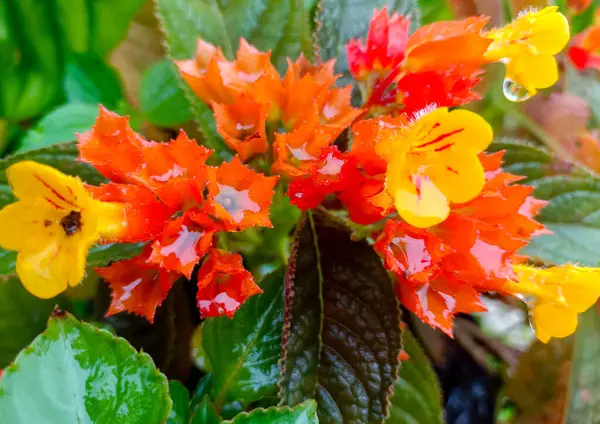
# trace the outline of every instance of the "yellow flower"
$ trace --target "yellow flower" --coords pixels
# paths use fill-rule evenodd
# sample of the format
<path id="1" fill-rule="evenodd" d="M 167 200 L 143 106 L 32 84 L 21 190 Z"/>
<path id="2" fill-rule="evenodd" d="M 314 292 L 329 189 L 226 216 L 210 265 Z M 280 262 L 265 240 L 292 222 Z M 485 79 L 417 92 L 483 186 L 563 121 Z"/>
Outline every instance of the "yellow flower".
<path id="1" fill-rule="evenodd" d="M 426 110 L 406 126 L 386 137 L 376 147 L 378 154 L 387 160 L 389 164 L 386 175 L 386 189 L 394 199 L 396 210 L 405 221 L 416 227 L 423 228 L 438 224 L 446 219 L 450 210 L 450 202 L 463 203 L 472 199 L 480 193 L 485 183 L 484 172 L 478 156 L 492 141 L 493 133 L 489 124 L 477 114 L 464 110 L 454 110 L 449 112 L 447 108 L 441 108 L 430 111 Z"/>
<path id="2" fill-rule="evenodd" d="M 510 282 L 504 287 L 507 291 L 533 297 L 533 305 L 530 311 L 534 328 L 538 338 L 545 343 L 552 337 L 562 338 L 572 334 L 577 328 L 577 315 L 585 311 L 595 303 L 600 295 L 600 268 L 585 268 L 572 265 L 567 265 L 543 269 L 522 265 L 515 265 L 514 268 L 518 282 Z"/>
<path id="3" fill-rule="evenodd" d="M 50 298 L 73 286 L 78 285 L 84 276 L 86 259 L 90 247 L 102 237 L 111 238 L 115 236 L 122 230 L 124 217 L 121 204 L 96 201 L 87 193 L 80 179 L 65 175 L 53 168 L 30 161 L 23 161 L 10 166 L 7 171 L 7 178 L 18 201 L 3 208 L 0 212 L 0 247 L 18 252 L 16 266 L 17 273 L 26 289 L 37 297 Z"/>
<path id="4" fill-rule="evenodd" d="M 558 77 L 557 63 L 553 56 L 560 52 L 567 44 L 570 36 L 568 22 L 564 15 L 558 12 L 556 6 L 551 6 L 538 11 L 531 9 L 523 12 L 511 23 L 502 28 L 491 30 L 483 35 L 493 40 L 485 54 L 486 59 L 493 61 L 501 61 L 506 64 L 506 78 L 523 87 L 527 90 L 529 96 L 536 94 L 537 89 L 549 87 L 557 81 Z"/>

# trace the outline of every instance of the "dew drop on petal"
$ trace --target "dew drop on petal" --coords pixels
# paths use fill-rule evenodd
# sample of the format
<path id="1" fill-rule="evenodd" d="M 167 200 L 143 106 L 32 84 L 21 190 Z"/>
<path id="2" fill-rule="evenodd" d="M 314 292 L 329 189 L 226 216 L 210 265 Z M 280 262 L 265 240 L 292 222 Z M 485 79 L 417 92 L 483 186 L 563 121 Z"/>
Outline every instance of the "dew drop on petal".
<path id="1" fill-rule="evenodd" d="M 523 86 L 508 78 L 505 78 L 503 82 L 503 93 L 507 99 L 513 102 L 521 102 L 527 100 L 532 97 L 528 90 Z"/>

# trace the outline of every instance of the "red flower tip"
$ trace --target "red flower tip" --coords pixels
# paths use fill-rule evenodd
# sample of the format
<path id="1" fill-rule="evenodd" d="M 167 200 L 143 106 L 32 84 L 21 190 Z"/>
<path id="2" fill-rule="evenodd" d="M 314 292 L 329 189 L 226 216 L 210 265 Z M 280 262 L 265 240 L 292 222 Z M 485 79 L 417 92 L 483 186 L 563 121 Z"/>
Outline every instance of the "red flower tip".
<path id="1" fill-rule="evenodd" d="M 183 274 L 190 280 L 195 265 L 201 260 L 212 247 L 215 230 L 207 230 L 191 220 L 187 213 L 176 219 L 168 222 L 162 234 L 152 245 L 152 252 L 148 260 L 148 262 L 165 269 Z"/>
<path id="2" fill-rule="evenodd" d="M 600 25 L 597 24 L 590 27 L 573 39 L 573 44 L 568 51 L 568 56 L 573 65 L 579 70 L 592 69 L 600 69 L 600 54 L 598 53 L 600 50 Z"/>
<path id="3" fill-rule="evenodd" d="M 307 177 L 300 179 L 291 182 L 287 193 L 291 200 L 291 203 L 303 210 L 305 210 L 317 207 L 327 195 L 340 191 L 347 185 L 348 167 L 347 158 L 338 150 L 336 146 L 332 146 L 324 148 L 319 158 L 310 169 Z"/>
<path id="4" fill-rule="evenodd" d="M 151 253 L 151 247 L 147 246 L 141 254 L 131 259 L 113 263 L 107 267 L 95 269 L 99 276 L 109 283 L 112 293 L 112 301 L 106 316 L 122 312 L 129 312 L 144 317 L 152 324 L 157 307 L 161 305 L 175 281 L 179 278 L 179 274 L 161 269 L 146 261 Z"/>
<path id="5" fill-rule="evenodd" d="M 205 212 L 221 223 L 227 231 L 240 231 L 255 226 L 272 227 L 269 217 L 269 210 L 277 177 L 268 177 L 254 171 L 243 165 L 237 156 L 230 163 L 224 163 L 217 168 L 209 168 L 208 197 L 204 207 Z"/>
<path id="6" fill-rule="evenodd" d="M 409 19 L 395 13 L 389 16 L 386 7 L 379 11 L 376 9 L 371 20 L 367 37 L 366 45 L 357 39 L 350 40 L 346 47 L 348 62 L 350 70 L 355 79 L 360 80 L 366 79 L 372 73 L 381 73 L 383 69 L 389 71 L 400 64 L 404 58 L 410 23 Z"/>
<path id="7" fill-rule="evenodd" d="M 198 285 L 197 300 L 202 318 L 226 315 L 231 318 L 248 297 L 262 293 L 261 289 L 256 285 L 252 276 L 243 266 L 241 255 L 215 249 L 211 251 L 210 256 L 205 260 L 198 273 Z"/>
<path id="8" fill-rule="evenodd" d="M 234 95 L 234 103 L 227 105 L 213 103 L 213 110 L 217 126 L 217 130 L 224 139 L 229 148 L 233 150 L 239 155 L 243 162 L 247 162 L 253 156 L 265 153 L 268 149 L 267 137 L 265 131 L 266 122 L 269 111 L 269 105 L 264 103 L 258 103 L 249 96 L 244 94 Z"/>
<path id="9" fill-rule="evenodd" d="M 396 286 L 396 291 L 403 305 L 413 312 L 424 322 L 435 328 L 438 328 L 451 337 L 453 321 L 455 314 L 487 311 L 477 291 L 468 285 L 453 281 L 450 275 L 440 275 L 435 277 L 428 283 L 420 285 L 415 285 L 399 279 Z"/>
<path id="10" fill-rule="evenodd" d="M 400 279 L 405 279 L 413 283 L 427 283 L 439 269 L 439 264 L 443 254 L 443 249 L 436 237 L 425 231 L 418 230 L 401 221 L 387 220 L 382 233 L 374 245 L 375 250 L 383 255 L 385 267 L 394 273 Z"/>

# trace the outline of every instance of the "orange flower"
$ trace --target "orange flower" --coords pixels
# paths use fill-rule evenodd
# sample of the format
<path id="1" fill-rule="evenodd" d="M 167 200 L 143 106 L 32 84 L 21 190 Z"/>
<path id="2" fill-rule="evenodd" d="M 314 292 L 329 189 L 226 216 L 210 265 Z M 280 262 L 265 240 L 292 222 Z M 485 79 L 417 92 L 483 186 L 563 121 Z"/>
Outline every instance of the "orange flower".
<path id="1" fill-rule="evenodd" d="M 317 67 L 309 64 L 303 56 L 296 63 L 289 63 L 289 68 L 284 80 L 284 88 L 286 95 L 281 106 L 283 125 L 289 132 L 284 134 L 275 134 L 274 150 L 275 154 L 275 161 L 272 167 L 274 172 L 286 174 L 294 179 L 305 175 L 318 159 L 323 148 L 331 145 L 344 129 L 350 125 L 363 111 L 351 107 L 350 103 L 351 93 L 351 87 L 339 88 L 331 87 L 338 76 L 333 75 L 333 62 L 328 62 Z"/>
<path id="2" fill-rule="evenodd" d="M 239 158 L 235 157 L 230 163 L 224 163 L 217 168 L 209 168 L 208 196 L 204 208 L 208 214 L 224 225 L 225 231 L 240 231 L 255 226 L 273 227 L 269 217 L 269 209 L 277 177 L 267 177 L 250 169 L 242 164 Z"/>
<path id="3" fill-rule="evenodd" d="M 95 269 L 99 276 L 110 284 L 112 292 L 112 301 L 106 316 L 112 315 L 126 311 L 143 317 L 152 323 L 154 319 L 156 308 L 162 304 L 173 284 L 179 277 L 178 273 L 162 270 L 153 264 L 149 264 L 147 260 L 152 251 L 151 246 L 147 246 L 141 254 L 131 259 L 113 263 L 107 267 Z"/>
<path id="4" fill-rule="evenodd" d="M 215 249 L 203 264 L 198 273 L 198 285 L 197 300 L 202 318 L 224 315 L 232 317 L 236 311 L 247 298 L 253 295 L 262 293 L 261 289 L 256 285 L 252 276 L 243 266 L 241 256 L 224 251 Z"/>
<path id="5" fill-rule="evenodd" d="M 281 92 L 281 78 L 277 71 L 271 62 L 271 52 L 262 53 L 248 43 L 245 39 L 241 38 L 235 62 L 219 62 L 219 68 L 225 85 L 231 92 L 244 93 L 249 93 L 257 102 L 276 105 L 280 100 Z"/>
<path id="6" fill-rule="evenodd" d="M 521 178 L 502 171 L 501 166 L 502 152 L 489 155 L 481 154 L 480 159 L 485 171 L 485 186 L 479 195 L 467 203 L 453 204 L 448 218 L 440 224 L 422 230 L 397 221 L 388 221 L 375 243 L 375 248 L 384 258 L 384 265 L 395 274 L 398 280 L 397 291 L 404 305 L 417 314 L 422 320 L 451 334 L 452 319 L 455 313 L 481 310 L 482 306 L 478 298 L 478 292 L 503 291 L 507 283 L 515 278 L 513 267 L 524 259 L 516 253 L 531 237 L 545 231 L 544 226 L 532 218 L 545 203 L 530 197 L 532 188 L 515 184 Z"/>
<path id="7" fill-rule="evenodd" d="M 485 307 L 479 298 L 478 292 L 468 285 L 453 281 L 451 275 L 439 274 L 428 283 L 418 286 L 413 285 L 401 279 L 396 283 L 395 289 L 402 304 L 417 315 L 421 320 L 434 328 L 438 328 L 452 338 L 452 326 L 455 314 L 487 311 Z"/>
<path id="8" fill-rule="evenodd" d="M 351 74 L 356 80 L 361 81 L 368 79 L 372 80 L 377 78 L 378 74 L 387 73 L 400 64 L 404 58 L 410 23 L 409 19 L 396 13 L 389 16 L 385 6 L 381 11 L 375 10 L 370 23 L 365 46 L 361 40 L 351 39 L 346 46 L 347 58 Z"/>
<path id="9" fill-rule="evenodd" d="M 231 62 L 224 58 L 220 49 L 209 43 L 199 40 L 195 59 L 176 62 L 182 76 L 198 97 L 206 104 L 219 103 L 229 104 L 234 101 L 234 93 L 248 93 L 258 102 L 276 106 L 279 101 L 281 94 L 281 81 L 280 77 L 270 60 L 270 52 L 264 53 L 260 52 L 241 38 L 235 61 Z M 276 107 L 271 111 L 276 115 Z"/>
<path id="10" fill-rule="evenodd" d="M 162 234 L 152 245 L 152 252 L 148 260 L 148 262 L 165 269 L 183 274 L 190 280 L 194 268 L 213 246 L 213 236 L 215 233 L 215 228 L 211 229 L 205 229 L 190 219 L 187 214 L 168 222 Z"/>
<path id="11" fill-rule="evenodd" d="M 341 191 L 348 183 L 347 179 L 349 170 L 352 164 L 348 163 L 346 158 L 335 146 L 331 146 L 323 150 L 318 160 L 309 171 L 306 178 L 299 179 L 291 182 L 287 194 L 290 198 L 291 203 L 303 210 L 306 210 L 317 207 L 327 195 Z"/>
<path id="12" fill-rule="evenodd" d="M 139 169 L 142 162 L 141 146 L 144 139 L 129 127 L 129 118 L 120 116 L 100 106 L 99 113 L 96 123 L 91 130 L 83 134 L 77 134 L 80 160 L 88 163 L 93 166 L 104 176 L 114 182 L 130 182 L 130 175 Z"/>
<path id="13" fill-rule="evenodd" d="M 78 136 L 79 140 L 80 160 L 89 163 L 98 169 L 105 176 L 115 182 L 125 182 L 148 187 L 166 204 L 175 209 L 179 209 L 186 205 L 202 203 L 202 192 L 207 178 L 205 163 L 212 151 L 198 144 L 181 131 L 177 138 L 167 143 L 159 143 L 146 140 L 130 128 L 128 118 L 119 116 L 102 108 L 94 129 L 86 133 Z"/>
<path id="14" fill-rule="evenodd" d="M 413 72 L 436 71 L 459 67 L 465 70 L 469 68 L 472 72 L 488 61 L 483 56 L 492 41 L 480 34 L 490 18 L 479 16 L 457 21 L 445 21 L 437 22 L 421 27 L 410 36 L 407 43 L 404 67 L 406 72 Z"/>
<path id="15" fill-rule="evenodd" d="M 151 240 L 162 232 L 165 224 L 168 220 L 176 211 L 159 201 L 153 193 L 145 187 L 128 184 L 119 184 L 111 183 L 96 187 L 87 185 L 85 188 L 92 196 L 96 200 L 104 202 L 113 202 L 120 203 L 124 205 L 122 222 L 117 223 L 126 225 L 124 232 L 117 237 L 118 242 L 138 242 Z"/>
<path id="16" fill-rule="evenodd" d="M 265 153 L 268 149 L 267 136 L 265 132 L 265 128 L 269 107 L 266 103 L 258 103 L 247 95 L 241 94 L 234 96 L 234 102 L 228 105 L 224 105 L 213 103 L 214 116 L 216 121 L 218 133 L 223 137 L 229 148 L 233 150 L 239 155 L 243 162 L 247 162 L 253 156 Z"/>
<path id="17" fill-rule="evenodd" d="M 203 146 L 198 145 L 196 141 L 188 138 L 182 130 L 176 139 L 166 143 L 150 142 L 145 142 L 142 150 L 143 156 L 142 166 L 133 177 L 138 184 L 142 184 L 152 189 L 163 202 L 177 209 L 187 208 L 202 203 L 202 191 L 205 187 L 207 178 L 205 162 L 213 152 Z"/>
<path id="18" fill-rule="evenodd" d="M 400 279 L 409 279 L 413 282 L 427 283 L 439 270 L 440 259 L 443 254 L 443 248 L 440 242 L 436 237 L 432 237 L 427 231 L 416 229 L 401 221 L 387 220 L 383 232 L 374 245 L 375 250 L 383 256 L 386 269 L 390 270 Z"/>
<path id="19" fill-rule="evenodd" d="M 204 103 L 209 104 L 212 102 L 222 102 L 227 103 L 231 100 L 229 92 L 224 84 L 219 67 L 219 63 L 227 63 L 220 48 L 198 38 L 196 53 L 194 59 L 175 62 L 184 81 L 189 85 L 192 90 Z"/>

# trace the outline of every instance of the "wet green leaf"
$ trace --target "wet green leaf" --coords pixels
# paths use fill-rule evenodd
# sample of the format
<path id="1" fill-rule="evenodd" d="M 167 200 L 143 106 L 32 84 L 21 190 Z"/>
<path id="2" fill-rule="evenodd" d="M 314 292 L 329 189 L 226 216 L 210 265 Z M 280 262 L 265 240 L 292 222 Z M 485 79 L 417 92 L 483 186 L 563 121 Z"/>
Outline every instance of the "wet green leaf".
<path id="1" fill-rule="evenodd" d="M 217 414 L 211 401 L 208 395 L 204 395 L 200 403 L 194 413 L 191 419 L 190 424 L 217 424 L 221 422 L 221 420 Z"/>
<path id="2" fill-rule="evenodd" d="M 153 65 L 145 72 L 140 83 L 140 106 L 146 118 L 155 125 L 167 127 L 174 126 L 184 123 L 193 119 L 189 103 L 180 84 L 178 72 L 170 61 L 164 60 Z"/>
<path id="3" fill-rule="evenodd" d="M 286 308 L 284 328 L 284 348 L 280 397 L 283 404 L 292 406 L 313 398 L 317 399 L 320 423 L 381 422 L 388 411 L 388 397 L 396 377 L 400 347 L 400 328 L 398 304 L 389 278 L 378 256 L 366 242 L 353 242 L 346 230 L 322 212 L 303 220 L 298 230 L 286 280 Z"/>
<path id="4" fill-rule="evenodd" d="M 279 375 L 279 362 L 281 354 L 281 339 L 283 316 L 283 273 L 279 271 L 271 274 L 263 279 L 260 285 L 264 292 L 249 299 L 236 313 L 232 320 L 226 317 L 210 318 L 203 323 L 202 338 L 204 350 L 210 362 L 213 375 L 210 395 L 216 409 L 219 413 L 226 402 L 236 401 L 244 405 L 276 392 Z"/>
<path id="5" fill-rule="evenodd" d="M 598 358 L 600 354 L 600 316 L 597 307 L 592 307 L 586 312 L 579 316 L 578 328 L 575 337 L 575 341 L 568 394 L 568 401 L 566 417 L 563 423 L 570 424 L 595 423 L 600 422 L 600 388 L 598 384 L 600 377 L 600 369 L 598 365 Z"/>
<path id="6" fill-rule="evenodd" d="M 443 407 L 439 384 L 435 373 L 427 357 L 412 334 L 406 328 L 402 333 L 402 349 L 407 354 L 407 358 L 402 360 L 398 377 L 393 387 L 393 394 L 390 401 L 389 414 L 383 423 L 390 424 L 443 424 Z"/>
<path id="7" fill-rule="evenodd" d="M 535 187 L 534 196 L 539 199 L 547 200 L 548 204 L 541 211 L 537 218 L 547 226 L 553 233 L 534 237 L 522 252 L 534 258 L 548 263 L 561 264 L 570 262 L 590 266 L 599 266 L 600 258 L 600 179 L 584 170 L 570 164 L 557 163 L 547 151 L 532 144 L 511 140 L 501 140 L 492 144 L 492 150 L 506 150 L 504 167 L 507 171 L 527 177 L 525 182 Z"/>
<path id="8" fill-rule="evenodd" d="M 76 141 L 75 133 L 82 133 L 91 129 L 95 122 L 99 112 L 98 104 L 74 103 L 68 103 L 59 107 L 46 115 L 24 134 L 22 138 L 18 141 L 15 148 L 15 152 L 19 153 L 63 143 Z"/>
<path id="9" fill-rule="evenodd" d="M 66 98 L 69 103 L 86 103 L 94 105 L 101 104 L 107 108 L 113 110 L 116 108 L 123 97 L 120 78 L 116 70 L 106 63 L 100 58 L 91 54 L 73 54 L 70 57 L 66 67 L 64 84 Z M 98 113 L 96 106 L 96 116 Z M 62 141 L 72 141 L 72 139 Z"/>
<path id="10" fill-rule="evenodd" d="M 61 298 L 47 299 L 39 299 L 28 292 L 17 278 L 5 278 L 0 281 L 0 370 L 14 360 L 19 351 L 29 344 L 33 339 L 45 329 L 47 320 L 56 304 L 61 302 Z"/>
<path id="11" fill-rule="evenodd" d="M 239 424 L 317 424 L 320 422 L 317 417 L 317 403 L 313 400 L 309 400 L 292 408 L 288 407 L 273 407 L 266 409 L 256 409 L 248 413 L 244 413 L 240 414 L 230 421 L 224 421 L 224 423 Z"/>
<path id="12" fill-rule="evenodd" d="M 168 381 L 156 368 L 148 355 L 136 352 L 124 339 L 116 337 L 107 331 L 79 321 L 67 313 L 55 312 L 49 321 L 46 331 L 35 339 L 32 344 L 18 355 L 14 364 L 6 368 L 0 382 L 0 409 L 3 421 L 12 424 L 23 424 L 48 422 L 65 424 L 98 423 L 148 424 L 165 422 L 172 405 L 168 392 Z"/>
<path id="13" fill-rule="evenodd" d="M 174 380 L 169 380 L 169 393 L 173 404 L 168 418 L 166 424 L 188 424 L 190 417 L 190 412 L 189 408 L 190 396 L 185 386 L 178 381 Z"/>

